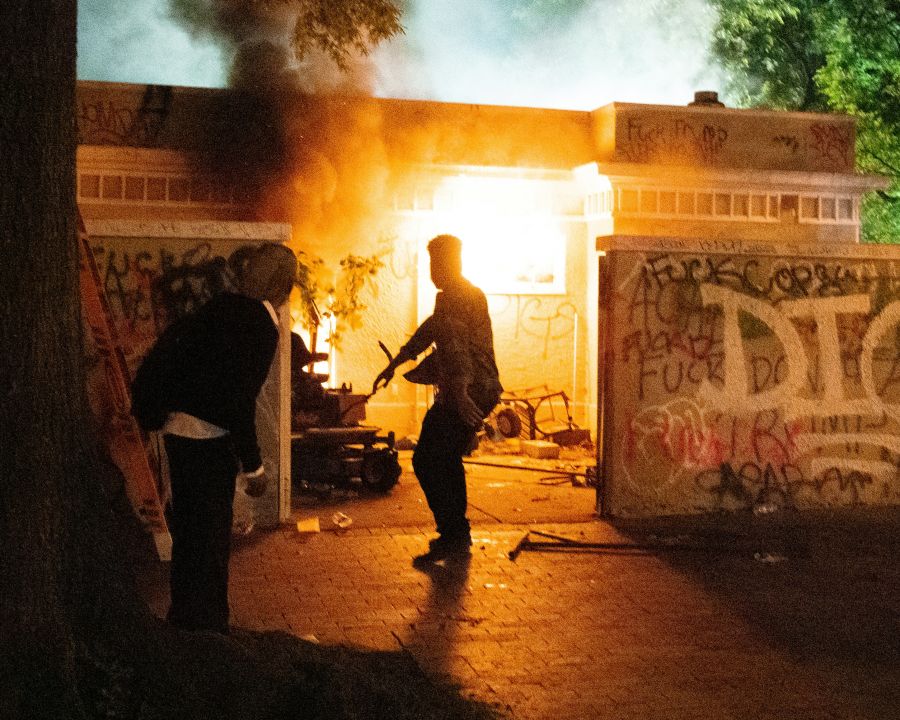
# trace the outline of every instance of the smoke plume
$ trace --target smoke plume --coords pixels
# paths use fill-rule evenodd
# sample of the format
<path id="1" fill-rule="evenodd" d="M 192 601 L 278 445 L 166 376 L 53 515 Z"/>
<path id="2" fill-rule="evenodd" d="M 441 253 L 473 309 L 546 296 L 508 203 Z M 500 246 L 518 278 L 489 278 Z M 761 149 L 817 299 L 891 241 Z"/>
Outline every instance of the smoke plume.
<path id="1" fill-rule="evenodd" d="M 717 14 L 704 0 L 495 0 L 417 0 L 410 3 L 403 17 L 407 33 L 376 51 L 376 95 L 475 103 L 591 110 L 612 101 L 683 104 L 690 100 L 695 89 L 717 89 L 721 84 L 720 73 L 709 58 L 709 44 Z"/>
<path id="2" fill-rule="evenodd" d="M 402 21 L 407 32 L 378 47 L 370 57 L 356 57 L 345 74 L 323 52 L 314 50 L 298 60 L 289 44 L 296 13 L 289 3 L 272 2 L 253 4 L 231 0 L 138 0 L 124 4 L 106 0 L 80 0 L 80 73 L 87 78 L 159 82 L 158 75 L 104 76 L 123 66 L 126 55 L 140 58 L 144 65 L 185 69 L 190 73 L 167 82 L 186 85 L 215 84 L 199 81 L 198 69 L 235 89 L 208 118 L 206 158 L 211 165 L 200 170 L 235 179 L 252 190 L 251 205 L 259 218 L 292 222 L 298 244 L 336 249 L 379 233 L 374 221 L 387 201 L 393 162 L 403 160 L 386 152 L 377 104 L 360 101 L 369 96 L 591 110 L 613 100 L 684 104 L 696 89 L 717 89 L 718 74 L 708 63 L 707 45 L 716 16 L 704 0 L 495 0 L 404 0 Z M 93 51 L 83 48 L 85 41 L 99 45 Z"/>

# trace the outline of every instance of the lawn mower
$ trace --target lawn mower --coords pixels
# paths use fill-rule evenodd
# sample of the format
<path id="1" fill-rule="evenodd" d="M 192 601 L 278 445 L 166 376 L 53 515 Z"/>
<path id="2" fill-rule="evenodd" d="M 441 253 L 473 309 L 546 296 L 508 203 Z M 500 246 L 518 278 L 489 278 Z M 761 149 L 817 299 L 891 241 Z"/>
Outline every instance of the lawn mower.
<path id="1" fill-rule="evenodd" d="M 295 372 L 295 362 L 323 359 L 320 354 L 295 352 L 297 359 L 292 365 L 292 412 L 291 457 L 292 484 L 297 491 L 329 496 L 334 488 L 386 494 L 396 485 L 401 473 L 394 433 L 380 434 L 380 428 L 361 424 L 365 419 L 365 405 L 374 393 L 366 395 L 354 393 L 351 386 L 342 385 L 339 389 L 324 389 L 323 383 L 327 376 Z M 386 347 L 379 343 L 384 351 L 390 357 Z"/>

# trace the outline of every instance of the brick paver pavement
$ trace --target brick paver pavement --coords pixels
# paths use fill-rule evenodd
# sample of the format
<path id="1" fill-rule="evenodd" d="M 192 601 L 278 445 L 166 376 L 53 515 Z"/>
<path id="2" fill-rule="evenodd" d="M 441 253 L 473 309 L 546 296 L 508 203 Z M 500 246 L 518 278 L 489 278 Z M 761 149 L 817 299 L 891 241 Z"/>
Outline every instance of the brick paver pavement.
<path id="1" fill-rule="evenodd" d="M 872 519 L 829 515 L 765 521 L 754 517 L 681 525 L 664 522 L 613 525 L 599 520 L 526 526 L 493 521 L 474 526 L 475 544 L 470 562 L 415 569 L 410 558 L 426 549 L 429 527 L 369 527 L 300 536 L 293 527 L 254 535 L 236 544 L 232 561 L 231 601 L 234 625 L 259 630 L 282 630 L 326 642 L 409 652 L 426 672 L 451 677 L 470 694 L 506 708 L 509 716 L 520 720 L 565 718 L 668 719 L 778 718 L 792 720 L 834 718 L 899 718 L 900 710 L 900 580 L 894 555 L 900 535 L 900 511 L 883 511 Z M 623 551 L 612 548 L 525 549 L 512 561 L 509 556 L 528 528 L 591 543 L 652 544 L 653 551 Z M 166 600 L 164 583 L 151 590 L 151 602 L 162 613 Z"/>

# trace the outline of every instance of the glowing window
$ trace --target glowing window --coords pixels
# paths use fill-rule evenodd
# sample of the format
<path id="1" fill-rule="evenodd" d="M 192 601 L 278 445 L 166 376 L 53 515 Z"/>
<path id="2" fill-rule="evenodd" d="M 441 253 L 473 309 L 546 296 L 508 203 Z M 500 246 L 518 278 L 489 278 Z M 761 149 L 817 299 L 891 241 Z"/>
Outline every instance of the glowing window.
<path id="1" fill-rule="evenodd" d="M 715 215 L 729 215 L 732 213 L 731 206 L 731 197 L 729 194 L 715 193 Z"/>
<path id="2" fill-rule="evenodd" d="M 838 214 L 840 220 L 853 219 L 853 206 L 851 198 L 839 198 L 838 203 Z"/>
<path id="3" fill-rule="evenodd" d="M 710 193 L 697 193 L 697 213 L 703 215 L 712 215 L 713 209 L 713 195 Z"/>
<path id="4" fill-rule="evenodd" d="M 679 213 L 693 215 L 696 211 L 695 195 L 691 192 L 678 192 L 678 201 L 679 205 L 678 207 Z"/>
<path id="5" fill-rule="evenodd" d="M 657 193 L 652 190 L 642 190 L 640 194 L 640 198 L 641 212 L 646 213 L 657 213 Z"/>
<path id="6" fill-rule="evenodd" d="M 622 212 L 638 212 L 638 192 L 634 190 L 623 189 L 620 194 L 620 208 Z"/>
<path id="7" fill-rule="evenodd" d="M 441 231 L 458 235 L 463 243 L 463 270 L 466 277 L 487 294 L 565 294 L 566 238 L 561 219 L 552 211 L 553 189 L 549 184 L 517 179 L 461 176 L 447 180 L 442 195 L 449 199 L 447 217 L 441 221 Z"/>
<path id="8" fill-rule="evenodd" d="M 766 196 L 757 195 L 753 195 L 751 201 L 750 212 L 753 217 L 766 217 L 766 212 L 767 200 Z"/>

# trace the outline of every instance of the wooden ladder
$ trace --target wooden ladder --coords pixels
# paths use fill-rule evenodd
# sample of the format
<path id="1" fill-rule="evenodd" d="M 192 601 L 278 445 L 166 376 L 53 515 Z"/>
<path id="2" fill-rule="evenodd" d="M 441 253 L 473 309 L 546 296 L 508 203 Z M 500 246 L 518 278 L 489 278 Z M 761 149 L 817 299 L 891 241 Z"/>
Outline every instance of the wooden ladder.
<path id="1" fill-rule="evenodd" d="M 127 493 L 137 516 L 152 536 L 160 560 L 170 561 L 172 541 L 166 522 L 157 484 L 158 462 L 149 447 L 147 435 L 140 429 L 130 411 L 130 397 L 131 377 L 108 302 L 104 293 L 98 269 L 82 217 L 79 212 L 80 281 L 81 297 L 88 325 L 102 363 L 112 408 L 109 438 L 109 449 L 112 459 L 124 475 Z"/>

